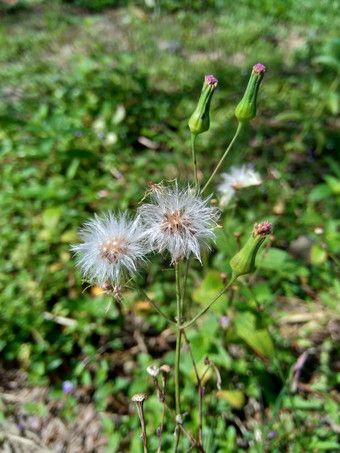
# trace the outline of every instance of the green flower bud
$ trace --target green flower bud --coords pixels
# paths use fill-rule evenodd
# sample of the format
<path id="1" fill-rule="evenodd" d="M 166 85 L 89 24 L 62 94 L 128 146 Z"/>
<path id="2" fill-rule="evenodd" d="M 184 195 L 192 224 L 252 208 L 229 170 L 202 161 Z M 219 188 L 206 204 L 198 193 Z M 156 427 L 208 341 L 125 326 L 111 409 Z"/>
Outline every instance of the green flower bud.
<path id="1" fill-rule="evenodd" d="M 204 132 L 208 130 L 210 125 L 209 112 L 212 96 L 217 86 L 218 81 L 215 77 L 211 75 L 207 75 L 205 78 L 200 98 L 198 102 L 197 106 L 190 119 L 188 124 L 192 134 L 197 135 Z"/>
<path id="2" fill-rule="evenodd" d="M 250 273 L 252 273 L 255 269 L 255 261 L 257 252 L 267 236 L 272 233 L 272 225 L 270 221 L 265 221 L 259 224 L 255 223 L 254 228 L 248 240 L 242 249 L 231 259 L 230 263 L 234 276 L 236 277 Z"/>
<path id="3" fill-rule="evenodd" d="M 260 63 L 256 63 L 253 67 L 251 75 L 246 90 L 242 99 L 238 105 L 235 110 L 235 115 L 239 122 L 246 122 L 252 120 L 256 115 L 256 103 L 258 90 L 261 82 L 263 78 L 266 67 Z"/>

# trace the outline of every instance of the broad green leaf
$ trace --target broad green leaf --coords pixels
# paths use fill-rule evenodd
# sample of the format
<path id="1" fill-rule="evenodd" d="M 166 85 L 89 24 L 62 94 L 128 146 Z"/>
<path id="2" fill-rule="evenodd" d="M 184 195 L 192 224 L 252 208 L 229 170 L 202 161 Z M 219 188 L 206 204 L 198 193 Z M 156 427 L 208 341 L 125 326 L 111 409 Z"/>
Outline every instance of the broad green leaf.
<path id="1" fill-rule="evenodd" d="M 327 259 L 327 252 L 318 244 L 314 244 L 311 249 L 311 253 L 310 257 L 311 263 L 316 265 L 321 264 L 323 264 Z"/>
<path id="2" fill-rule="evenodd" d="M 272 247 L 265 256 L 264 259 L 260 257 L 257 261 L 257 265 L 262 269 L 266 269 L 271 271 L 275 271 L 281 274 L 293 277 L 297 275 L 302 276 L 308 276 L 309 272 L 307 268 L 299 261 L 294 258 L 287 252 L 283 250 Z"/>
<path id="3" fill-rule="evenodd" d="M 328 196 L 332 194 L 332 191 L 330 187 L 326 184 L 319 184 L 311 190 L 308 197 L 310 201 L 318 201 L 326 199 Z"/>
<path id="4" fill-rule="evenodd" d="M 209 271 L 203 280 L 201 284 L 193 293 L 193 300 L 198 303 L 204 305 L 208 304 L 223 288 L 223 284 L 219 272 L 215 271 Z"/>
<path id="5" fill-rule="evenodd" d="M 328 175 L 324 178 L 327 184 L 331 189 L 334 194 L 340 194 L 340 179 L 338 179 L 332 176 Z"/>
<path id="6" fill-rule="evenodd" d="M 224 390 L 218 391 L 216 395 L 218 399 L 223 399 L 227 400 L 229 404 L 231 404 L 234 408 L 239 409 L 243 407 L 245 403 L 245 397 L 243 392 L 239 390 L 235 389 L 233 390 Z"/>
<path id="7" fill-rule="evenodd" d="M 262 357 L 269 357 L 273 354 L 274 350 L 274 346 L 267 330 L 263 329 L 257 327 L 256 323 L 256 319 L 255 315 L 249 312 L 243 312 L 238 314 L 234 320 L 234 324 L 237 334 L 254 350 Z"/>

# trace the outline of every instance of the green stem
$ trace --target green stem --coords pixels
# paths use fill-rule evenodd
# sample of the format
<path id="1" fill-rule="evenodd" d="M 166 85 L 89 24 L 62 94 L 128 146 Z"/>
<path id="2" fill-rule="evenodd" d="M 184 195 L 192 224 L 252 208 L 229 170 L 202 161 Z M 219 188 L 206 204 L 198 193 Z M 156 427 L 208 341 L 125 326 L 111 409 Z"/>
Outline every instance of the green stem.
<path id="1" fill-rule="evenodd" d="M 196 134 L 191 133 L 191 140 L 192 158 L 193 163 L 194 179 L 195 188 L 197 191 L 198 185 L 197 166 L 197 165 L 195 149 L 195 144 L 197 136 Z"/>
<path id="2" fill-rule="evenodd" d="M 217 165 L 215 169 L 211 175 L 209 179 L 203 188 L 201 192 L 202 193 L 205 191 L 218 171 L 227 155 L 232 147 L 242 128 L 242 123 L 240 122 L 239 121 L 237 129 L 234 136 L 225 152 Z"/>
<path id="3" fill-rule="evenodd" d="M 138 291 L 145 297 L 150 304 L 157 312 L 159 314 L 169 323 L 174 326 L 177 326 L 177 324 L 164 314 L 157 304 L 148 297 L 144 290 L 135 283 L 135 286 Z"/>
<path id="4" fill-rule="evenodd" d="M 184 274 L 183 283 L 181 291 L 181 302 L 182 318 L 187 313 L 183 313 L 184 310 L 183 310 L 186 293 L 187 283 L 188 274 L 190 261 L 191 260 L 187 259 Z"/>
<path id="5" fill-rule="evenodd" d="M 176 341 L 175 364 L 175 389 L 176 411 L 176 415 L 181 415 L 180 406 L 180 390 L 179 386 L 180 360 L 181 335 L 182 312 L 181 299 L 180 279 L 179 270 L 179 263 L 175 264 L 176 286 L 176 294 L 177 310 Z"/>
<path id="6" fill-rule="evenodd" d="M 180 266 L 178 262 L 175 266 L 176 286 L 176 301 L 177 305 L 176 334 L 176 340 L 175 363 L 175 395 L 176 413 L 176 417 L 181 417 L 180 400 L 180 360 L 181 344 L 181 340 L 182 332 L 181 334 L 182 312 L 181 287 L 180 286 Z M 175 449 L 175 453 L 178 451 L 180 431 L 178 429 L 176 440 Z"/>
<path id="7" fill-rule="evenodd" d="M 233 275 L 231 279 L 225 286 L 210 303 L 195 316 L 192 320 L 187 322 L 180 326 L 181 329 L 185 329 L 193 325 L 201 316 L 205 314 L 214 303 L 225 293 L 234 282 L 237 278 L 238 277 Z"/>

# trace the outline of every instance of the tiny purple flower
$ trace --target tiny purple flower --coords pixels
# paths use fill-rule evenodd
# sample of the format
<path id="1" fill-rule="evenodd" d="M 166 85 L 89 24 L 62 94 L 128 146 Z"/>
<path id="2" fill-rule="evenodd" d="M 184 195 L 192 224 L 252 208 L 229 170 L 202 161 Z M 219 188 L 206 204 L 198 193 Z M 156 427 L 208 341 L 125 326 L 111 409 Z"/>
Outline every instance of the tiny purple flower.
<path id="1" fill-rule="evenodd" d="M 70 394 L 73 389 L 73 383 L 70 381 L 67 380 L 63 382 L 62 386 L 62 390 L 65 395 L 66 395 Z"/>
<path id="2" fill-rule="evenodd" d="M 276 437 L 277 434 L 276 431 L 270 431 L 267 436 L 268 439 L 272 439 L 272 438 Z"/>
<path id="3" fill-rule="evenodd" d="M 230 321 L 229 317 L 227 316 L 222 316 L 219 321 L 219 324 L 223 329 L 227 329 L 229 327 Z"/>

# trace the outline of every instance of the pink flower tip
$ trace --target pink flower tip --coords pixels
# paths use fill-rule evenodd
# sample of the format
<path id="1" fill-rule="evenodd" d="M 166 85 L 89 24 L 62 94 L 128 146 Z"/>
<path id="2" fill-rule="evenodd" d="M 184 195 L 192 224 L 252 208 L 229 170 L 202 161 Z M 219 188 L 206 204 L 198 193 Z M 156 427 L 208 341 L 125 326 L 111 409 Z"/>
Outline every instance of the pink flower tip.
<path id="1" fill-rule="evenodd" d="M 205 78 L 206 83 L 209 85 L 214 85 L 216 87 L 218 83 L 218 80 L 212 75 L 206 75 Z"/>
<path id="2" fill-rule="evenodd" d="M 259 224 L 255 223 L 254 226 L 254 230 L 253 230 L 255 234 L 263 236 L 267 236 L 271 234 L 272 232 L 272 223 L 269 221 L 265 221 Z"/>
<path id="3" fill-rule="evenodd" d="M 266 70 L 266 68 L 263 64 L 259 63 L 258 63 L 253 66 L 253 71 L 257 74 L 261 74 L 265 72 Z"/>

